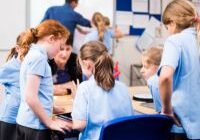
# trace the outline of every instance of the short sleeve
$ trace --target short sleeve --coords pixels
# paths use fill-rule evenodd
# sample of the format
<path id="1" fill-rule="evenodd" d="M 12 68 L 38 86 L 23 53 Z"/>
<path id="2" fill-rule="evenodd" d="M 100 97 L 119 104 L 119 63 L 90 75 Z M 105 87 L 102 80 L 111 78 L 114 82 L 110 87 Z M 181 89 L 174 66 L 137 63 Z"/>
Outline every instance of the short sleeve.
<path id="1" fill-rule="evenodd" d="M 5 84 L 12 83 L 18 80 L 19 79 L 18 76 L 19 76 L 20 64 L 18 63 L 17 62 L 15 59 L 11 59 L 11 60 L 4 64 L 0 69 L 0 82 L 1 84 Z"/>
<path id="2" fill-rule="evenodd" d="M 47 62 L 47 60 L 42 57 L 38 58 L 39 57 L 35 58 L 37 57 L 33 58 L 33 59 L 28 65 L 28 69 L 27 73 L 30 74 L 41 76 L 43 77 L 45 74 L 45 69 Z"/>
<path id="3" fill-rule="evenodd" d="M 87 118 L 87 94 L 84 83 L 83 83 L 81 84 L 80 84 L 77 90 L 77 92 L 73 103 L 72 118 L 75 120 L 86 120 Z"/>
<path id="4" fill-rule="evenodd" d="M 164 47 L 161 63 L 158 70 L 158 75 L 160 75 L 160 71 L 163 66 L 169 66 L 173 68 L 175 70 L 177 68 L 179 61 L 181 52 L 180 51 L 180 45 L 178 44 L 178 40 L 175 40 L 175 38 L 171 38 L 167 39 L 167 40 L 164 45 Z"/>

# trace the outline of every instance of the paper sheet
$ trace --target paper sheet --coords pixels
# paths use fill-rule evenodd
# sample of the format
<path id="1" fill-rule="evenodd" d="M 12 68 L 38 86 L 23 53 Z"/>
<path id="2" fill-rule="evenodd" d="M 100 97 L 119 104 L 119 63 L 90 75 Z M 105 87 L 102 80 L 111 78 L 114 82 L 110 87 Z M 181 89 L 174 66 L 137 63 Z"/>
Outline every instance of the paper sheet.
<path id="1" fill-rule="evenodd" d="M 147 13 L 148 11 L 148 0 L 132 0 L 132 11 L 136 12 L 140 12 Z"/>
<path id="2" fill-rule="evenodd" d="M 132 25 L 133 21 L 133 13 L 131 12 L 127 12 L 117 11 L 116 14 L 116 24 L 119 25 Z"/>

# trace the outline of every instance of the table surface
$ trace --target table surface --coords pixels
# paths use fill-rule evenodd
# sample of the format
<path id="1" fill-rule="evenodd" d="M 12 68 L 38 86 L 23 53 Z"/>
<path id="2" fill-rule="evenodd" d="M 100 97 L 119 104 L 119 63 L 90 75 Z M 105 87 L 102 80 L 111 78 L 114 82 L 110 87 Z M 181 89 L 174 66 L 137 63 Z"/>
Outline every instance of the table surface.
<path id="1" fill-rule="evenodd" d="M 65 95 L 63 96 L 54 96 L 54 105 L 57 106 L 65 108 L 65 109 L 66 114 L 67 112 L 71 112 L 72 111 L 73 97 L 72 99 L 71 95 Z M 146 114 L 152 114 L 156 113 L 155 111 L 152 107 L 151 108 L 152 104 L 140 101 L 132 100 L 132 104 L 135 111 L 136 110 L 138 112 Z M 131 98 L 132 98 L 135 93 L 148 93 L 149 91 L 148 87 L 146 86 L 137 86 L 133 87 L 129 87 L 129 90 Z"/>

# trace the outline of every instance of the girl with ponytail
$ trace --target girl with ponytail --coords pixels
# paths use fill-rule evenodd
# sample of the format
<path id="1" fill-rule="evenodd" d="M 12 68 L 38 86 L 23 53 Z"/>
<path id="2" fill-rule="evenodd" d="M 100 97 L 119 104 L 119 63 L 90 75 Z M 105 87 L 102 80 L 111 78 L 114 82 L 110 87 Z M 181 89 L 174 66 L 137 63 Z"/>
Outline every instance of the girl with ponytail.
<path id="1" fill-rule="evenodd" d="M 25 56 L 25 52 L 29 49 L 28 45 L 22 43 L 25 38 L 25 32 L 22 32 L 17 38 L 15 47 L 13 47 L 8 55 L 7 61 L 0 69 L 0 84 L 4 85 L 5 91 L 5 95 L 1 103 L 0 110 L 0 139 L 3 140 L 15 140 L 16 138 L 16 119 L 18 110 L 20 103 L 20 95 L 19 78 L 20 68 L 21 62 Z"/>
<path id="2" fill-rule="evenodd" d="M 93 14 L 92 21 L 94 27 L 91 32 L 87 34 L 85 38 L 84 43 L 86 43 L 90 41 L 98 41 L 103 42 L 106 47 L 107 48 L 109 53 L 111 54 L 112 52 L 112 46 L 111 39 L 116 37 L 117 38 L 118 38 L 122 37 L 122 33 L 120 31 L 116 31 L 118 32 L 112 30 L 108 28 L 107 29 L 105 18 L 100 12 L 96 12 Z"/>
<path id="3" fill-rule="evenodd" d="M 69 32 L 63 25 L 56 21 L 52 20 L 46 20 L 38 25 L 36 28 L 32 28 L 27 30 L 21 43 L 30 46 L 30 50 L 25 49 L 23 52 L 23 55 L 27 54 L 23 59 L 21 66 L 20 73 L 20 90 L 21 100 L 16 121 L 17 121 L 17 137 L 14 138 L 17 140 L 51 140 L 51 132 L 49 129 L 63 132 L 70 129 L 70 125 L 64 123 L 52 118 L 53 100 L 53 82 L 51 73 L 51 69 L 49 65 L 47 60 L 53 58 L 59 51 L 64 45 L 69 36 Z"/>
<path id="4" fill-rule="evenodd" d="M 113 76 L 113 61 L 106 48 L 101 42 L 97 41 L 92 41 L 83 45 L 80 50 L 79 58 L 79 62 L 83 73 L 87 76 L 88 80 L 81 83 L 78 87 L 76 95 L 74 101 L 72 114 L 73 122 L 73 128 L 81 131 L 80 138 L 78 138 L 82 140 L 87 139 L 99 139 L 100 131 L 103 123 L 109 120 L 120 117 L 133 115 L 133 111 L 132 104 L 129 94 L 128 89 L 125 85 L 120 82 L 115 80 Z"/>
<path id="5" fill-rule="evenodd" d="M 194 6 L 190 1 L 186 0 L 174 0 L 168 4 L 163 14 L 162 19 L 163 22 L 170 34 L 164 45 L 164 49 L 160 67 L 158 74 L 159 74 L 159 88 L 162 105 L 161 113 L 168 116 L 173 117 L 175 124 L 172 130 L 175 134 L 171 139 L 200 139 L 200 134 L 198 130 L 200 130 L 200 91 L 200 70 L 199 47 L 200 19 Z M 178 134 L 182 128 L 184 135 L 178 135 Z"/>

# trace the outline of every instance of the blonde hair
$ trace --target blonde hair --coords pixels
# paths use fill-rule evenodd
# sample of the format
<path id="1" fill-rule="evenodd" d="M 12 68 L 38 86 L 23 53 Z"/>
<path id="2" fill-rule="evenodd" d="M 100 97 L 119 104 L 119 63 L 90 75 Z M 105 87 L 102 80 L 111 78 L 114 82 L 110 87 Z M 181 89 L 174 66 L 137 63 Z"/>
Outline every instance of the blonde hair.
<path id="1" fill-rule="evenodd" d="M 28 53 L 29 48 L 30 47 L 25 44 L 23 44 L 23 41 L 25 38 L 26 33 L 24 32 L 23 32 L 19 35 L 18 36 L 16 40 L 16 46 L 10 49 L 9 53 L 7 57 L 6 61 L 10 60 L 12 57 L 19 55 L 17 51 L 16 52 L 16 47 L 19 47 L 22 53 L 20 55 L 20 60 L 24 60 L 23 59 L 26 54 L 27 51 Z"/>
<path id="2" fill-rule="evenodd" d="M 114 87 L 115 83 L 115 80 L 113 76 L 113 70 L 114 64 L 112 59 L 110 55 L 109 55 L 107 50 L 104 44 L 98 41 L 90 41 L 82 46 L 80 50 L 79 58 L 82 60 L 88 60 L 88 59 L 93 61 L 95 65 L 94 75 L 95 81 L 96 79 L 97 85 L 98 85 L 103 88 L 103 89 L 107 91 Z"/>
<path id="3" fill-rule="evenodd" d="M 159 66 L 161 61 L 163 49 L 162 47 L 152 47 L 147 49 L 142 53 L 142 57 L 146 57 L 147 59 L 146 60 L 147 64 L 152 64 L 158 66 Z"/>
<path id="4" fill-rule="evenodd" d="M 199 40 L 200 36 L 200 19 L 194 5 L 189 1 L 187 0 L 174 0 L 168 4 L 163 13 L 162 20 L 162 22 L 166 25 L 172 23 L 170 22 L 175 22 L 176 25 L 178 30 L 182 30 L 187 28 L 190 27 L 196 27 L 198 40 Z"/>
<path id="5" fill-rule="evenodd" d="M 35 43 L 37 43 L 37 41 L 49 35 L 52 35 L 56 38 L 54 39 L 59 39 L 64 38 L 68 39 L 70 32 L 60 23 L 54 20 L 46 20 L 41 23 L 35 28 L 33 28 L 27 29 L 23 36 L 21 43 L 24 46 L 30 46 L 30 44 Z M 27 54 L 28 50 L 29 49 L 25 49 L 23 53 L 24 57 Z"/>
<path id="6" fill-rule="evenodd" d="M 98 40 L 102 42 L 103 42 L 103 39 L 106 28 L 105 25 L 104 17 L 100 12 L 96 12 L 93 14 L 92 21 L 97 28 L 98 32 L 98 38 L 99 36 Z"/>

